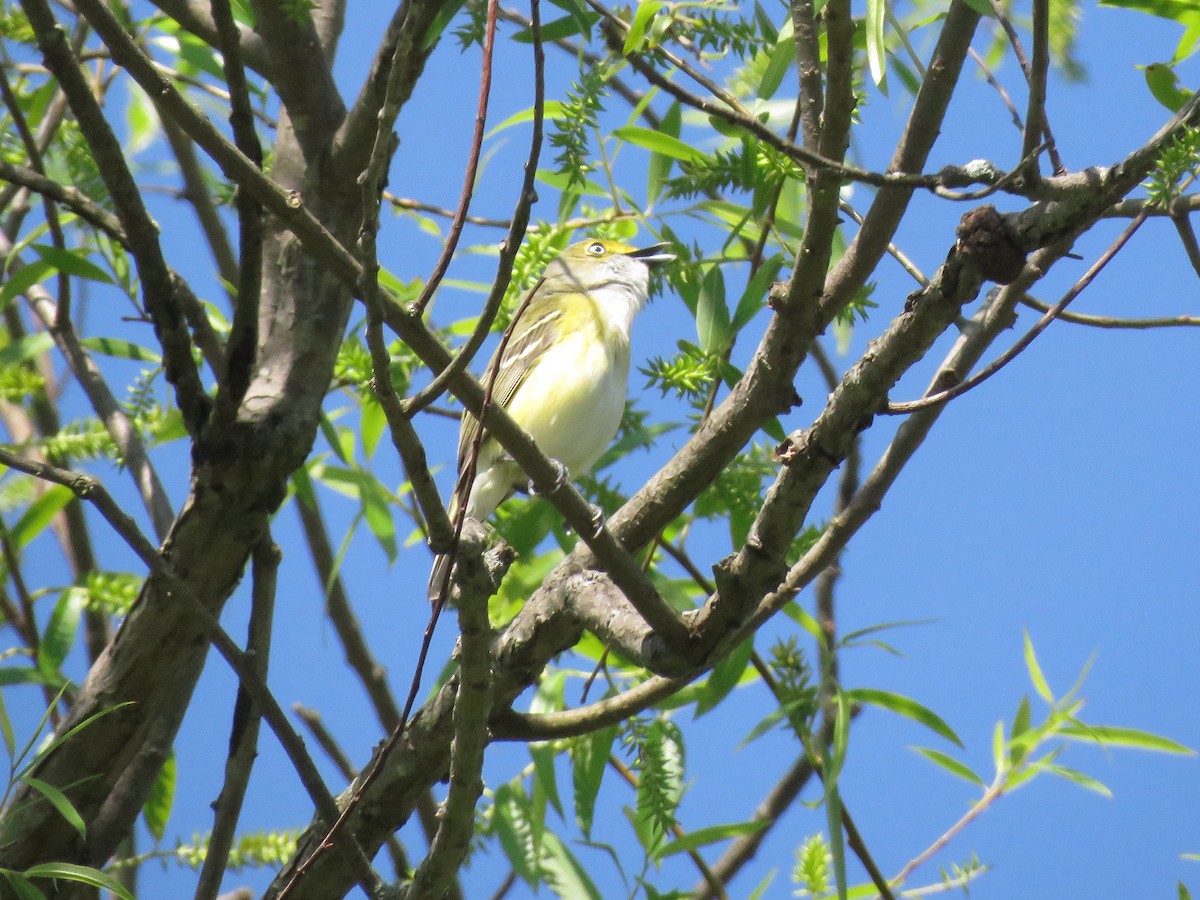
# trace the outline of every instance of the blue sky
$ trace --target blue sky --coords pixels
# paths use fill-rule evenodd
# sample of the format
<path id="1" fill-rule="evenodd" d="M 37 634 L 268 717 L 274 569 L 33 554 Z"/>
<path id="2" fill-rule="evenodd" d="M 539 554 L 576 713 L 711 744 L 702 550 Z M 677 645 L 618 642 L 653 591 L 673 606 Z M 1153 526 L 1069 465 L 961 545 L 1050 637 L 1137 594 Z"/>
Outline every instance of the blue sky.
<path id="1" fill-rule="evenodd" d="M 967 744 L 959 757 L 987 775 L 994 722 L 1011 719 L 1022 695 L 1032 695 L 1021 652 L 1027 629 L 1053 689 L 1064 693 L 1088 663 L 1083 719 L 1155 731 L 1200 749 L 1200 706 L 1196 686 L 1198 485 L 1195 475 L 1200 365 L 1193 330 L 1103 331 L 1058 323 L 997 377 L 951 404 L 878 513 L 847 549 L 837 595 L 842 633 L 884 622 L 924 620 L 886 635 L 902 657 L 866 647 L 845 653 L 843 683 L 906 693 L 936 710 Z M 1179 857 L 1200 851 L 1198 758 L 1071 746 L 1060 760 L 1107 783 L 1111 800 L 1047 776 L 1003 798 L 915 877 L 914 885 L 936 879 L 937 867 L 977 856 L 994 869 L 971 885 L 974 898 L 1174 896 L 1177 879 L 1200 888 L 1200 864 Z M 1085 6 L 1078 50 L 1089 80 L 1079 85 L 1052 78 L 1049 113 L 1065 162 L 1072 168 L 1115 162 L 1150 136 L 1169 115 L 1149 97 L 1137 65 L 1169 58 L 1180 28 L 1133 12 Z M 934 735 L 890 714 L 869 708 L 855 723 L 842 788 L 845 799 L 884 873 L 895 873 L 963 814 L 978 792 L 912 752 L 914 743 L 954 751 Z M 347 672 L 290 505 L 278 515 L 273 535 L 285 551 L 270 682 L 281 702 L 315 706 L 359 766 L 381 735 L 366 701 Z M 689 789 L 679 815 L 688 830 L 748 817 L 796 747 L 781 731 L 739 748 L 746 733 L 772 706 L 765 689 L 756 683 L 739 689 L 723 709 L 693 723 L 687 711 Z M 457 198 L 475 99 L 478 55 L 443 42 L 397 126 L 401 141 L 389 187 L 398 194 L 449 207 Z M 413 546 L 391 567 L 368 534 L 354 536 L 345 577 L 365 629 L 399 696 L 407 687 L 424 620 L 425 547 Z M 1153 220 L 1075 305 L 1080 311 L 1129 316 L 1194 312 L 1197 283 L 1170 224 Z M 236 683 L 222 662 L 211 661 L 177 742 L 181 783 L 167 845 L 210 827 Z M 969 67 L 929 168 L 984 157 L 1008 169 L 1021 144 L 997 98 Z M 305 826 L 311 807 L 271 736 L 265 733 L 243 823 L 247 830 Z M 822 812 L 797 805 L 729 893 L 743 898 L 775 868 L 766 897 L 790 897 L 791 849 L 825 825 Z M 944 258 L 963 207 L 921 195 L 897 241 L 927 274 Z M 505 217 L 511 210 L 529 131 L 519 126 L 493 140 L 474 213 Z M 871 95 L 855 147 L 861 165 L 882 167 L 903 125 L 908 98 L 894 80 L 890 97 Z M 380 241 L 381 262 L 405 280 L 427 273 L 440 245 L 408 220 L 385 215 Z M 337 70 L 348 98 L 354 95 L 380 31 L 384 4 L 352 3 Z M 694 336 L 694 322 L 670 293 L 651 304 L 635 331 L 634 364 Z M 155 207 L 173 264 L 217 295 L 208 258 L 185 248 L 196 236 L 185 210 L 159 197 Z M 529 105 L 528 48 L 500 42 L 490 123 Z M 853 335 L 843 369 L 901 307 L 913 285 L 896 265 L 884 262 L 876 278 L 877 311 Z M 1064 261 L 1036 290 L 1053 303 L 1125 225 L 1115 220 L 1077 244 L 1082 261 Z M 607 839 L 631 858 L 637 853 L 618 809 L 633 797 L 614 783 L 600 794 Z M 194 874 L 171 865 L 144 870 L 142 897 L 190 894 Z M 678 437 L 624 460 L 613 474 L 634 487 L 669 458 Z M 807 367 L 796 382 L 806 404 L 791 412 L 784 427 L 803 428 L 817 415 L 827 390 Z M 420 423 L 448 491 L 455 427 L 433 419 Z M 487 896 L 508 869 L 496 850 L 467 872 L 467 897 Z M 620 882 L 604 853 L 576 848 L 606 896 L 620 896 Z M 648 390 L 635 372 L 630 391 L 657 419 L 679 420 L 686 410 Z M 186 492 L 186 452 L 173 446 L 159 456 L 175 504 Z M 895 400 L 918 396 L 952 335 L 892 393 Z M 464 252 L 451 270 L 451 278 L 483 281 L 492 275 L 492 257 Z M 521 748 L 503 747 L 484 773 L 494 787 L 528 760 Z M 350 524 L 357 504 L 327 493 L 322 500 L 336 540 Z M 434 316 L 446 323 L 480 295 L 446 288 Z M 693 885 L 696 873 L 675 857 L 653 878 L 660 887 Z M 896 423 L 882 420 L 864 436 L 864 464 L 873 465 Z M 547 96 L 559 96 L 571 77 L 573 61 L 552 51 Z M 728 535 L 713 527 L 692 548 L 700 559 L 722 556 Z M 245 634 L 245 589 L 229 604 L 224 624 L 235 637 Z M 447 622 L 436 639 L 427 684 L 453 643 Z M 997 73 L 1023 107 L 1015 66 L 1008 60 Z M 716 232 L 671 221 L 672 226 L 718 249 Z M 534 217 L 554 218 L 557 198 L 544 186 Z M 767 627 L 758 647 L 795 628 L 783 618 Z M 241 873 L 225 884 L 263 886 L 270 873 Z M 394 484 L 402 477 L 383 450 L 376 471 Z M 500 234 L 475 229 L 463 245 L 494 243 Z M 1036 321 L 1025 309 L 1011 339 Z M 105 482 L 123 491 L 123 475 L 110 470 Z M 344 781 L 325 765 L 329 785 L 338 792 Z M 108 560 L 128 559 L 121 547 L 108 544 Z M 926 56 L 930 37 L 918 32 L 916 46 Z M 757 322 L 738 350 L 751 352 Z M 1019 209 L 1024 202 L 998 199 L 1001 209 Z M 1195 83 L 1194 61 L 1180 70 Z"/>

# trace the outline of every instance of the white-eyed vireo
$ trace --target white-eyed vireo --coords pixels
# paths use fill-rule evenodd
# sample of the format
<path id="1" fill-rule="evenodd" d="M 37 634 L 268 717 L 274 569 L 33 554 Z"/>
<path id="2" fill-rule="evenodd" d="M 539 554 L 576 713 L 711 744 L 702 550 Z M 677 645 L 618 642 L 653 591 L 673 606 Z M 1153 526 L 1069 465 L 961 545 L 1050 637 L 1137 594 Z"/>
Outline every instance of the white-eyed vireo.
<path id="1" fill-rule="evenodd" d="M 491 397 L 532 437 L 543 453 L 561 463 L 573 477 L 587 473 L 615 437 L 624 411 L 630 362 L 630 333 L 633 319 L 647 301 L 650 267 L 675 259 L 661 243 L 640 250 L 612 240 L 590 239 L 570 245 L 547 266 L 517 321 L 498 361 L 493 355 L 484 380 L 498 367 Z M 486 433 L 480 446 L 475 476 L 466 501 L 465 516 L 482 521 L 527 480 L 518 465 Z M 462 500 L 462 476 L 480 423 L 468 413 L 463 418 L 458 447 L 459 482 L 450 505 L 452 518 Z M 446 580 L 447 554 L 436 557 L 429 583 L 429 598 L 435 600 Z"/>

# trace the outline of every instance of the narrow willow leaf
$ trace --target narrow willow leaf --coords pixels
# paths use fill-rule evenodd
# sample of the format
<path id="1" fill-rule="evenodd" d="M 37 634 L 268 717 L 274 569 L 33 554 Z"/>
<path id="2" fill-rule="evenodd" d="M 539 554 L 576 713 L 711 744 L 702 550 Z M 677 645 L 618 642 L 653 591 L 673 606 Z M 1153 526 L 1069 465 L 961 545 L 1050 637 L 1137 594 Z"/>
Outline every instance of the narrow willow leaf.
<path id="1" fill-rule="evenodd" d="M 653 150 L 649 163 L 647 175 L 647 194 L 648 206 L 652 207 L 660 197 L 675 161 L 675 157 Z M 680 103 L 676 100 L 668 109 L 662 120 L 659 131 L 675 138 L 679 136 L 682 120 Z"/>
<path id="2" fill-rule="evenodd" d="M 619 729 L 615 725 L 576 738 L 572 741 L 571 750 L 575 817 L 585 838 L 589 837 L 594 817 L 595 803 L 613 744 Z"/>
<path id="3" fill-rule="evenodd" d="M 951 727 L 939 715 L 913 699 L 896 693 L 870 688 L 859 688 L 845 692 L 847 699 L 853 702 L 868 703 L 888 710 L 911 719 L 921 724 L 960 747 L 964 747 L 963 743 Z"/>
<path id="4" fill-rule="evenodd" d="M 1053 703 L 1053 694 L 1046 680 L 1035 653 L 1029 633 L 1025 629 L 1024 634 L 1024 654 L 1026 666 L 1032 683 L 1039 696 L 1048 703 Z"/>
<path id="5" fill-rule="evenodd" d="M 66 486 L 57 484 L 49 487 L 29 505 L 11 529 L 9 539 L 17 547 L 25 547 L 45 529 L 56 514 L 60 512 L 74 497 L 72 490 Z"/>
<path id="6" fill-rule="evenodd" d="M 39 792 L 79 834 L 81 838 L 86 839 L 87 831 L 86 825 L 81 817 L 69 799 L 56 787 L 32 776 L 24 776 L 22 781 Z"/>
<path id="7" fill-rule="evenodd" d="M 768 62 L 757 90 L 757 97 L 762 100 L 768 100 L 772 98 L 781 85 L 785 76 L 795 61 L 796 56 L 793 24 L 789 18 L 779 32 Z"/>
<path id="8" fill-rule="evenodd" d="M 143 819 L 149 831 L 156 841 L 161 841 L 164 837 L 175 797 L 177 781 L 177 760 L 173 747 L 161 767 L 142 810 Z"/>
<path id="9" fill-rule="evenodd" d="M 683 161 L 697 161 L 706 158 L 704 153 L 670 134 L 638 126 L 623 126 L 613 130 L 612 135 L 622 141 Z"/>
<path id="10" fill-rule="evenodd" d="M 561 819 L 564 815 L 556 778 L 555 761 L 556 756 L 554 744 L 550 742 L 531 742 L 528 747 L 534 770 L 535 787 L 556 811 Z"/>
<path id="11" fill-rule="evenodd" d="M 1101 782 L 1075 769 L 1055 764 L 1048 764 L 1043 767 L 1051 773 L 1058 775 L 1084 788 L 1109 798 L 1113 796 L 1111 790 Z"/>
<path id="12" fill-rule="evenodd" d="M 64 862 L 53 862 L 36 865 L 25 870 L 24 874 L 31 878 L 47 878 L 68 880 L 107 890 L 125 900 L 136 900 L 135 896 L 122 885 L 117 879 L 95 868 Z"/>
<path id="13" fill-rule="evenodd" d="M 845 851 L 845 840 L 843 828 L 840 796 L 836 788 L 827 780 L 825 803 L 828 830 L 830 835 L 830 845 L 837 896 L 841 900 L 847 900 L 847 886 Z"/>
<path id="14" fill-rule="evenodd" d="M 592 13 L 581 17 L 571 16 L 565 16 L 544 24 L 541 29 L 541 37 L 544 43 L 571 37 L 578 34 L 584 35 L 585 40 L 589 38 L 592 26 L 599 20 L 599 15 Z M 513 40 L 522 43 L 532 44 L 534 36 L 529 28 L 513 34 Z"/>
<path id="15" fill-rule="evenodd" d="M 53 267 L 44 261 L 38 260 L 22 267 L 6 281 L 0 289 L 0 307 L 7 305 L 12 299 L 23 294 L 33 286 L 41 281 L 53 272 Z"/>
<path id="16" fill-rule="evenodd" d="M 730 321 L 725 288 L 724 275 L 719 266 L 713 264 L 702 278 L 696 313 L 696 321 L 699 344 L 706 354 L 721 354 L 728 345 L 730 337 Z"/>
<path id="17" fill-rule="evenodd" d="M 130 341 L 118 338 L 100 337 L 89 337 L 79 341 L 82 345 L 101 354 L 112 357 L 128 359 L 153 364 L 161 363 L 161 356 L 149 349 Z"/>
<path id="18" fill-rule="evenodd" d="M 785 260 L 782 254 L 774 254 L 765 261 L 748 283 L 746 288 L 738 302 L 731 320 L 731 332 L 736 335 L 766 304 L 767 295 Z"/>
<path id="19" fill-rule="evenodd" d="M 689 833 L 663 846 L 656 854 L 656 858 L 660 859 L 677 853 L 684 852 L 732 838 L 756 833 L 766 827 L 770 822 L 764 820 L 725 824 L 706 827 Z"/>
<path id="20" fill-rule="evenodd" d="M 59 272 L 98 282 L 109 284 L 113 283 L 110 275 L 98 266 L 90 261 L 86 250 L 61 248 L 48 245 L 33 244 L 32 247 L 42 259 Z"/>
<path id="21" fill-rule="evenodd" d="M 74 643 L 86 596 L 82 592 L 68 589 L 62 592 L 52 611 L 38 647 L 37 660 L 39 669 L 51 680 L 55 677 Z"/>
<path id="22" fill-rule="evenodd" d="M 623 53 L 627 55 L 641 51 L 645 43 L 645 38 L 650 25 L 654 18 L 664 5 L 660 0 L 644 0 L 639 4 L 631 22 L 624 42 Z"/>
<path id="23" fill-rule="evenodd" d="M 747 896 L 747 900 L 761 900 L 767 890 L 773 881 L 777 870 L 771 869 L 767 874 L 751 893 Z"/>
<path id="24" fill-rule="evenodd" d="M 740 681 L 753 651 L 753 638 L 748 638 L 739 645 L 724 659 L 715 666 L 704 684 L 697 703 L 694 714 L 697 718 L 703 715 L 721 702 Z"/>
<path id="25" fill-rule="evenodd" d="M 387 423 L 385 414 L 379 402 L 372 396 L 367 395 L 362 398 L 360 418 L 360 431 L 364 454 L 368 460 L 373 456 Z"/>
<path id="26" fill-rule="evenodd" d="M 494 136 L 504 130 L 513 126 L 527 122 L 531 122 L 534 118 L 534 110 L 532 106 L 513 114 L 489 130 L 485 136 L 485 140 Z M 562 101 L 556 100 L 546 100 L 543 106 L 543 120 L 547 121 L 562 118 L 564 105 Z"/>
<path id="27" fill-rule="evenodd" d="M 1 868 L 0 873 L 4 876 L 6 882 L 13 890 L 19 900 L 46 900 L 45 894 L 35 886 L 22 874 Z"/>
<path id="28" fill-rule="evenodd" d="M 12 726 L 11 720 L 7 711 L 2 692 L 0 692 L 0 734 L 2 734 L 4 744 L 7 755 L 11 759 L 15 751 L 15 737 Z"/>
<path id="29" fill-rule="evenodd" d="M 886 46 L 884 32 L 886 17 L 886 0 L 868 0 L 867 5 L 865 23 L 867 58 L 872 82 L 886 94 Z"/>
<path id="30" fill-rule="evenodd" d="M 603 896 L 588 874 L 586 869 L 556 834 L 547 832 L 544 836 L 541 862 L 544 878 L 558 897 L 573 900 L 604 900 Z"/>
<path id="31" fill-rule="evenodd" d="M 502 848 L 515 873 L 530 885 L 535 886 L 540 881 L 537 849 L 534 839 L 528 798 L 520 788 L 510 782 L 502 785 L 496 790 L 494 800 L 494 825 Z"/>
<path id="32" fill-rule="evenodd" d="M 956 776 L 981 787 L 986 787 L 986 782 L 968 766 L 960 761 L 938 750 L 918 746 L 913 749 L 937 765 Z"/>
<path id="33" fill-rule="evenodd" d="M 54 345 L 53 337 L 47 332 L 40 332 L 23 337 L 0 348 L 0 366 L 8 366 L 27 361 L 50 350 Z M 22 272 L 32 268 L 27 266 Z"/>
<path id="34" fill-rule="evenodd" d="M 389 492 L 372 476 L 364 472 L 360 484 L 360 496 L 363 516 L 370 530 L 385 553 L 389 563 L 395 562 L 398 551 L 395 524 L 391 512 Z"/>
<path id="35" fill-rule="evenodd" d="M 1148 732 L 1135 729 L 1114 726 L 1092 725 L 1082 726 L 1066 725 L 1059 731 L 1064 737 L 1106 746 L 1116 746 L 1186 755 L 1194 755 L 1195 751 L 1188 747 L 1168 738 Z"/>

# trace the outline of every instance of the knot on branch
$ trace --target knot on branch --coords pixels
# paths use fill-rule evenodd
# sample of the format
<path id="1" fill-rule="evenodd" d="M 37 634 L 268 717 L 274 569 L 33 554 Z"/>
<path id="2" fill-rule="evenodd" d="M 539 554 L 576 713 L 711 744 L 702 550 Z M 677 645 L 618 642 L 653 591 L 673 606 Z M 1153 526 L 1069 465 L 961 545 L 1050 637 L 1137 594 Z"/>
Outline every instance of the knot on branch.
<path id="1" fill-rule="evenodd" d="M 999 284 L 1009 284 L 1017 278 L 1023 269 L 1025 261 L 1025 255 L 1018 246 L 1007 222 L 994 206 L 986 205 L 972 210 L 964 215 L 956 231 L 957 242 L 956 247 L 957 252 L 971 262 L 984 277 Z"/>

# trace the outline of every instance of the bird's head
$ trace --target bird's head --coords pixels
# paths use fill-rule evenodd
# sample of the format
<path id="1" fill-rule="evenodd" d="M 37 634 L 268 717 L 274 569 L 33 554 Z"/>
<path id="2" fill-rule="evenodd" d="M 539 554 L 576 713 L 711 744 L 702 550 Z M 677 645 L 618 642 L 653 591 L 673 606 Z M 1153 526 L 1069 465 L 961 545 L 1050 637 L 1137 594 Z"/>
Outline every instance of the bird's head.
<path id="1" fill-rule="evenodd" d="M 545 279 L 548 284 L 569 290 L 589 292 L 600 288 L 622 286 L 629 287 L 644 300 L 647 289 L 650 269 L 676 258 L 667 251 L 668 243 L 659 243 L 640 249 L 619 242 L 597 238 L 592 238 L 569 245 L 547 268 Z"/>

